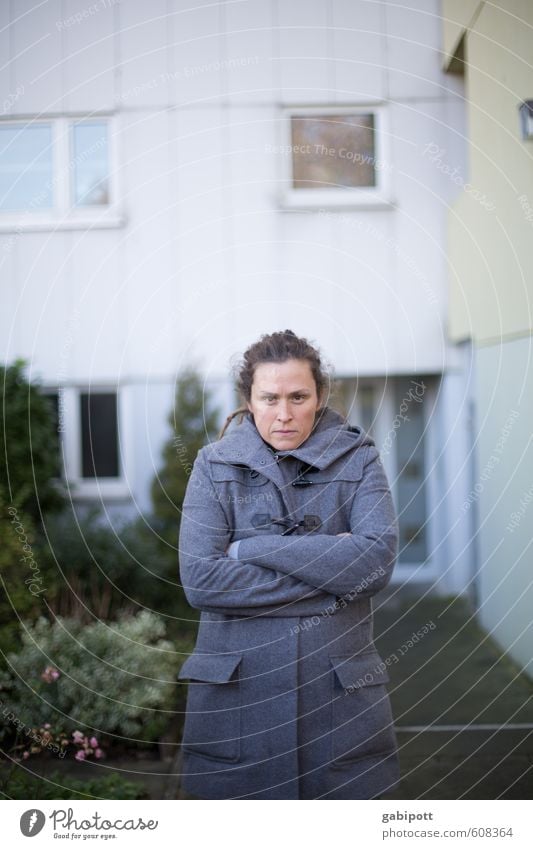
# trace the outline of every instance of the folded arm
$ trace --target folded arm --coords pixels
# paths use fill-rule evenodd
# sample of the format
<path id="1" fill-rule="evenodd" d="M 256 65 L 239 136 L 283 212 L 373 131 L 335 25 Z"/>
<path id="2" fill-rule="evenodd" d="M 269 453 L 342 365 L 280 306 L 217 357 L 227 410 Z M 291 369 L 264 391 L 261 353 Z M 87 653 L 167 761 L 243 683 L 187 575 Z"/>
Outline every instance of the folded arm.
<path id="1" fill-rule="evenodd" d="M 336 536 L 311 532 L 301 536 L 271 535 L 241 539 L 237 550 L 239 561 L 269 567 L 339 597 L 371 595 L 382 589 L 389 582 L 396 559 L 398 547 L 398 525 L 390 489 L 376 449 L 371 447 L 363 476 L 352 502 L 350 518 L 351 533 Z"/>
<path id="2" fill-rule="evenodd" d="M 323 612 L 335 602 L 335 596 L 306 582 L 304 578 L 290 576 L 268 564 L 255 565 L 233 559 L 226 553 L 232 532 L 208 471 L 204 453 L 200 451 L 194 463 L 183 504 L 179 538 L 179 572 L 184 592 L 191 606 L 201 610 L 238 615 L 249 615 L 273 608 L 287 608 L 287 614 L 304 615 Z"/>

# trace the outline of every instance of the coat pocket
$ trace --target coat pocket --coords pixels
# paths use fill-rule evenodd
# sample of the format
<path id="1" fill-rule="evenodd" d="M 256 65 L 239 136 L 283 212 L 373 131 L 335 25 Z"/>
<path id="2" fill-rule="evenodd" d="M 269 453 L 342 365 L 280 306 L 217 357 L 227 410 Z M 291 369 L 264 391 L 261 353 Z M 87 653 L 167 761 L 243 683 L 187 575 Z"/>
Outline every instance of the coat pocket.
<path id="1" fill-rule="evenodd" d="M 185 661 L 178 674 L 178 679 L 190 679 L 187 697 L 186 712 L 182 741 L 183 749 L 213 760 L 235 762 L 240 759 L 241 719 L 239 665 L 242 659 L 242 654 L 223 654 L 193 653 Z"/>
<path id="2" fill-rule="evenodd" d="M 397 748 L 389 697 L 385 685 L 389 680 L 387 668 L 376 651 L 356 656 L 330 656 L 331 669 L 331 750 L 332 766 L 341 766 L 360 759 L 389 754 Z"/>

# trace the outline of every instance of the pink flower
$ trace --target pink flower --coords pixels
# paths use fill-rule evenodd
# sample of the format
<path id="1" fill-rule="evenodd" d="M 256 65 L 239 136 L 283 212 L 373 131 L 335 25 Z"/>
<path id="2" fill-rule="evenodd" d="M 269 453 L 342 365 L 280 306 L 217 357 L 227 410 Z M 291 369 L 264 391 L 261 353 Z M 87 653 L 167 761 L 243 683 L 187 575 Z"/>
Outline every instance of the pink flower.
<path id="1" fill-rule="evenodd" d="M 78 744 L 82 744 L 83 740 L 84 740 L 84 736 L 81 731 L 77 730 L 73 732 L 72 731 L 72 735 L 74 743 Z"/>
<path id="2" fill-rule="evenodd" d="M 99 759 L 103 757 L 104 755 L 104 753 L 102 749 L 98 748 L 96 748 L 94 753 L 96 758 Z"/>
<path id="3" fill-rule="evenodd" d="M 47 666 L 41 674 L 41 678 L 47 683 L 51 683 L 57 680 L 60 676 L 60 672 L 56 668 L 51 666 Z"/>
<path id="4" fill-rule="evenodd" d="M 51 724 L 49 723 L 45 723 L 44 726 L 45 729 L 47 729 L 51 728 Z"/>
<path id="5" fill-rule="evenodd" d="M 29 750 L 28 752 L 27 750 L 23 752 L 23 758 L 26 759 L 30 756 Z"/>
<path id="6" fill-rule="evenodd" d="M 98 747 L 98 742 L 97 738 L 93 736 L 90 740 L 89 742 L 91 747 L 95 748 Z"/>
<path id="7" fill-rule="evenodd" d="M 86 756 L 84 751 L 80 750 L 76 753 L 75 758 L 76 760 L 81 761 L 85 760 L 85 758 Z"/>

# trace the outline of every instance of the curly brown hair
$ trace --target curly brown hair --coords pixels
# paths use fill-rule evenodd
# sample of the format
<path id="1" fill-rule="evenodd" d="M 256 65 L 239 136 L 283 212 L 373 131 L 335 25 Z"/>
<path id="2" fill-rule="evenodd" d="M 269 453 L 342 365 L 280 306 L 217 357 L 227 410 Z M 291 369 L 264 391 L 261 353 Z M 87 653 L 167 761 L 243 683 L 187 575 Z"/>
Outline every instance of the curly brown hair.
<path id="1" fill-rule="evenodd" d="M 299 337 L 290 329 L 263 335 L 245 351 L 242 360 L 236 367 L 236 387 L 244 401 L 250 401 L 253 381 L 256 366 L 261 363 L 281 363 L 290 359 L 307 360 L 310 366 L 318 397 L 321 398 L 324 391 L 330 382 L 329 374 L 324 368 L 319 351 L 305 338 Z M 227 417 L 217 438 L 221 438 L 234 417 L 241 414 L 241 419 L 248 410 L 247 406 L 241 406 Z"/>

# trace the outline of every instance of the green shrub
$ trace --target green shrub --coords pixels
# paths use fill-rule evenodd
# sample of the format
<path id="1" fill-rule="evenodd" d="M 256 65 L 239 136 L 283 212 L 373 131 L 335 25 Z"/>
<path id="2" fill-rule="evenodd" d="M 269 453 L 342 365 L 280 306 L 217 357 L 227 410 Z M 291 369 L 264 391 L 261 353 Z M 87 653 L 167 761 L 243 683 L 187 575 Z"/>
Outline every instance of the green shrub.
<path id="1" fill-rule="evenodd" d="M 145 789 L 137 783 L 125 779 L 114 773 L 102 778 L 83 781 L 74 779 L 55 771 L 45 778 L 41 778 L 29 775 L 21 770 L 14 771 L 3 785 L 0 781 L 0 790 L 7 798 L 20 800 L 25 799 L 43 800 L 52 799 L 67 799 L 78 800 L 90 798 L 103 799 L 145 799 L 150 798 Z"/>
<path id="2" fill-rule="evenodd" d="M 0 454 L 0 496 L 6 504 L 13 504 L 21 511 L 30 515 L 37 523 L 42 511 L 49 511 L 61 508 L 64 503 L 64 490 L 54 479 L 59 472 L 59 444 L 53 407 L 49 399 L 41 391 L 38 383 L 29 381 L 24 373 L 26 365 L 25 360 L 19 359 L 9 366 L 0 366 L 1 405 Z"/>
<path id="3" fill-rule="evenodd" d="M 46 610 L 44 599 L 49 600 L 54 591 L 55 578 L 54 570 L 50 570 L 43 562 L 37 534 L 30 516 L 15 508 L 4 503 L 0 492 L 0 646 L 3 654 L 18 650 L 22 644 L 19 619 L 34 620 Z M 6 663 L 1 655 L 0 663 L 3 668 Z"/>
<path id="4" fill-rule="evenodd" d="M 70 509 L 44 519 L 47 539 L 42 545 L 40 559 L 46 575 L 55 574 L 54 593 L 46 596 L 49 606 L 55 615 L 78 619 L 88 624 L 95 618 L 108 621 L 128 613 L 133 615 L 144 609 L 149 609 L 165 618 L 168 636 L 173 639 L 189 638 L 194 641 L 199 615 L 188 605 L 180 584 L 177 555 L 167 560 L 162 555 L 160 542 L 149 526 L 141 518 L 114 527 L 94 508 L 78 516 Z"/>
<path id="5" fill-rule="evenodd" d="M 190 642 L 174 645 L 164 638 L 165 628 L 161 618 L 146 610 L 133 617 L 124 617 L 118 622 L 107 623 L 97 622 L 84 626 L 77 620 L 60 618 L 52 625 L 42 616 L 34 625 L 27 624 L 23 638 L 23 649 L 8 658 L 13 671 L 0 677 L 0 698 L 9 711 L 28 726 L 39 726 L 46 722 L 57 724 L 60 720 L 66 731 L 77 729 L 153 742 L 161 733 L 177 709 L 183 710 L 184 689 L 176 681 L 177 670 L 192 648 Z M 58 680 L 44 680 L 41 676 L 47 667 L 59 670 Z"/>
<path id="6" fill-rule="evenodd" d="M 44 522 L 47 538 L 42 555 L 46 571 L 55 570 L 60 578 L 55 596 L 49 604 L 56 615 L 80 618 L 87 622 L 95 616 L 99 619 L 112 619 L 122 612 L 136 613 L 142 608 L 148 608 L 169 616 L 176 615 L 175 601 L 180 592 L 178 577 L 177 560 L 171 575 L 168 564 L 162 564 L 157 539 L 138 521 L 114 527 L 101 514 L 97 507 L 78 516 L 70 509 L 53 516 L 47 516 Z"/>
<path id="7" fill-rule="evenodd" d="M 56 414 L 49 398 L 42 393 L 38 384 L 28 380 L 24 373 L 26 361 L 19 359 L 9 366 L 0 365 L 1 404 L 0 461 L 0 648 L 4 654 L 20 647 L 19 619 L 31 620 L 43 612 L 45 595 L 49 601 L 53 593 L 53 577 L 56 571 L 46 574 L 40 555 L 40 523 L 41 510 L 52 512 L 60 509 L 64 503 L 64 489 L 57 479 L 60 465 Z M 3 655 L 0 664 L 4 667 Z"/>
<path id="8" fill-rule="evenodd" d="M 161 538 L 162 544 L 162 557 L 177 565 L 177 545 L 182 505 L 193 463 L 200 448 L 208 442 L 216 438 L 220 413 L 218 409 L 213 408 L 211 398 L 206 392 L 201 373 L 193 366 L 188 366 L 180 375 L 177 381 L 174 408 L 168 417 L 172 435 L 163 447 L 162 456 L 163 462 L 151 485 L 151 492 L 154 514 L 154 529 Z"/>

